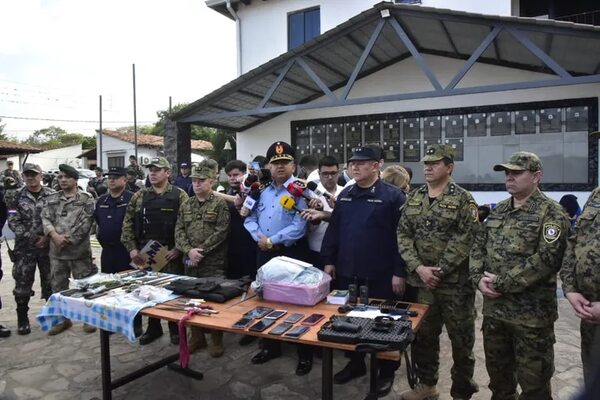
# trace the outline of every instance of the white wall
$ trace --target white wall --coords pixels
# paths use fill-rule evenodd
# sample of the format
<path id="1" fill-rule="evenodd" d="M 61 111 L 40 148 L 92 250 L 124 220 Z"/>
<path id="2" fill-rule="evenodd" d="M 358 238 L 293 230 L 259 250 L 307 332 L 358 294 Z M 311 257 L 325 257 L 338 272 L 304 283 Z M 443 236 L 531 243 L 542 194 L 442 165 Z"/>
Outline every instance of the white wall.
<path id="1" fill-rule="evenodd" d="M 124 156 L 124 164 L 126 168 L 129 163 L 129 156 L 135 154 L 135 148 L 134 144 L 109 136 L 103 135 L 102 144 L 102 155 L 99 154 L 100 150 L 98 146 L 97 151 L 97 158 L 98 160 L 102 159 L 102 167 L 106 169 L 108 166 L 108 157 Z M 143 166 L 143 160 L 145 157 L 150 158 L 158 156 L 158 150 L 140 146 L 138 146 L 138 163 Z M 97 142 L 99 144 L 98 139 Z"/>
<path id="2" fill-rule="evenodd" d="M 32 154 L 27 158 L 27 162 L 37 164 L 45 171 L 51 169 L 58 169 L 59 164 L 67 164 L 77 168 L 83 168 L 83 161 L 76 157 L 83 152 L 81 144 L 76 145 L 45 151 L 40 153 Z"/>
<path id="3" fill-rule="evenodd" d="M 313 7 L 320 6 L 321 22 L 321 34 L 329 30 L 377 4 L 382 0 L 271 0 L 267 1 L 253 1 L 248 7 L 240 3 L 237 13 L 240 19 L 242 56 L 241 66 L 242 74 L 280 55 L 287 52 L 287 17 L 289 13 Z M 479 13 L 507 16 L 511 16 L 511 0 L 503 0 L 486 1 L 478 0 L 422 0 L 423 6 L 427 6 Z"/>

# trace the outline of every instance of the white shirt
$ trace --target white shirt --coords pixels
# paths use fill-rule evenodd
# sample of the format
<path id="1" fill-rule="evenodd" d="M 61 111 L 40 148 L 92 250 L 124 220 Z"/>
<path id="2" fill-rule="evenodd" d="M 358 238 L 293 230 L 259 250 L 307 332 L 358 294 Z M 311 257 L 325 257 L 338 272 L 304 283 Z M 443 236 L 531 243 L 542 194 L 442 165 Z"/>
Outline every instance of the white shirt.
<path id="1" fill-rule="evenodd" d="M 307 237 L 309 245 L 310 250 L 320 252 L 323 239 L 329 223 L 325 221 L 321 221 L 321 224 L 315 225 L 308 221 L 309 228 Z M 329 205 L 323 195 L 317 196 L 323 204 L 323 210 L 331 212 L 333 209 Z M 335 198 L 339 195 L 344 188 L 340 185 L 336 185 L 336 189 Z M 317 189 L 321 191 L 325 192 L 326 190 L 323 185 L 319 182 Z"/>

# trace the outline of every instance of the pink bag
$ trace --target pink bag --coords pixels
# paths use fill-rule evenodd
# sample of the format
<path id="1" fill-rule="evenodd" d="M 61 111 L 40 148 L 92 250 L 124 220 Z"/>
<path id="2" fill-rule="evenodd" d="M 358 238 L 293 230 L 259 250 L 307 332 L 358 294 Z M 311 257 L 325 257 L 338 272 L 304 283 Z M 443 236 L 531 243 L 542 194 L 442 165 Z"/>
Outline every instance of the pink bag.
<path id="1" fill-rule="evenodd" d="M 281 302 L 299 305 L 313 306 L 326 298 L 330 291 L 330 287 L 331 277 L 327 274 L 323 274 L 323 277 L 319 283 L 313 286 L 309 285 L 300 285 L 288 283 L 268 282 L 263 283 L 262 291 L 264 300 Z"/>

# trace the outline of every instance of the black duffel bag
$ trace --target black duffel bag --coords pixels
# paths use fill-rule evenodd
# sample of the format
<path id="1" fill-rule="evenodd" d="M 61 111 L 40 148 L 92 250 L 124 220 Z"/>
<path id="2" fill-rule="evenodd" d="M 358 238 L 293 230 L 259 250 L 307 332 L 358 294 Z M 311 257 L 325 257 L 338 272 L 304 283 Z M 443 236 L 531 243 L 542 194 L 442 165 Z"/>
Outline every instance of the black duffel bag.
<path id="1" fill-rule="evenodd" d="M 241 295 L 246 291 L 252 280 L 248 277 L 244 277 L 236 280 L 232 280 L 221 278 L 208 278 L 181 279 L 173 282 L 164 288 L 173 291 L 173 293 L 192 298 L 198 298 L 219 303 L 223 303 L 231 299 Z"/>

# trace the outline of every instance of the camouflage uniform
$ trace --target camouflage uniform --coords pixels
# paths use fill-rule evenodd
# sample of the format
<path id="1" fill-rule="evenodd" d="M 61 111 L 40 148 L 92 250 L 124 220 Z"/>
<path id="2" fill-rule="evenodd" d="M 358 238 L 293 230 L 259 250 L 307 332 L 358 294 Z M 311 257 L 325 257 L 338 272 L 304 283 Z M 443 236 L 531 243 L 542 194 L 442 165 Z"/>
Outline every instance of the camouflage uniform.
<path id="1" fill-rule="evenodd" d="M 145 174 L 143 171 L 142 167 L 138 164 L 131 164 L 127 167 L 127 171 L 129 172 L 131 171 L 135 173 L 136 179 L 143 180 L 144 180 L 145 176 Z"/>
<path id="2" fill-rule="evenodd" d="M 168 184 L 167 188 L 162 194 L 157 194 L 152 186 L 141 190 L 135 193 L 128 204 L 126 213 L 124 218 L 122 231 L 121 240 L 126 249 L 130 252 L 135 249 L 141 250 L 147 242 L 141 235 L 142 228 L 140 225 L 140 213 L 142 212 L 144 195 L 148 193 L 155 194 L 158 198 L 163 197 L 170 193 L 177 192 L 179 196 L 179 208 L 188 198 L 187 194 L 182 190 L 175 186 Z M 165 266 L 161 271 L 167 273 L 182 274 L 181 258 L 177 258 Z M 171 243 L 160 243 L 166 245 L 171 249 L 175 246 L 175 240 L 173 235 L 173 239 L 167 240 Z"/>
<path id="3" fill-rule="evenodd" d="M 553 323 L 557 319 L 556 274 L 561 264 L 570 224 L 568 218 L 560 205 L 536 189 L 521 208 L 513 208 L 512 198 L 501 201 L 489 215 L 483 228 L 478 234 L 471 252 L 470 269 L 472 282 L 477 286 L 486 271 L 496 275 L 491 287 L 502 295 L 497 298 L 484 297 L 483 310 L 483 332 L 487 371 L 490 377 L 489 387 L 492 392 L 492 399 L 515 399 L 517 382 L 521 388 L 520 399 L 551 399 L 550 380 L 554 371 L 554 360 L 553 345 L 555 341 Z"/>
<path id="4" fill-rule="evenodd" d="M 36 197 L 26 188 L 19 189 L 16 194 L 7 205 L 9 210 L 8 225 L 15 234 L 15 246 L 14 251 L 16 258 L 12 272 L 16 284 L 13 292 L 17 306 L 21 305 L 27 306 L 32 293 L 32 287 L 34 282 L 36 265 L 38 266 L 40 274 L 42 297 L 47 300 L 52 293 L 51 282 L 51 273 L 48 247 L 38 249 L 34 244 L 38 239 L 45 236 L 42 224 L 41 213 L 47 197 L 56 192 L 49 188 L 42 186 L 39 193 Z"/>
<path id="5" fill-rule="evenodd" d="M 68 289 L 69 283 L 68 278 L 72 274 L 75 279 L 80 279 L 96 273 L 97 269 L 92 263 L 92 259 L 90 243 L 90 233 L 93 227 L 94 201 L 91 195 L 82 191 L 77 191 L 74 196 L 67 198 L 62 190 L 47 197 L 41 214 L 44 234 L 49 235 L 54 231 L 61 235 L 65 235 L 69 241 L 69 245 L 62 249 L 58 248 L 51 239 L 49 253 L 51 268 L 52 291 L 56 292 Z"/>
<path id="6" fill-rule="evenodd" d="M 5 169 L 2 173 L 3 178 L 3 182 L 7 188 L 13 185 L 16 187 L 14 188 L 19 188 L 23 186 L 23 181 L 21 175 L 19 171 L 12 169 L 14 170 Z M 5 178 L 11 178 L 14 180 L 14 184 L 6 185 L 7 179 Z"/>
<path id="7" fill-rule="evenodd" d="M 591 302 L 600 302 L 600 269 L 598 265 L 600 260 L 600 216 L 600 188 L 596 188 L 592 193 L 587 201 L 574 232 L 569 239 L 560 273 L 564 293 L 578 293 Z M 583 364 L 585 383 L 589 387 L 592 383 L 594 368 L 600 368 L 600 324 L 593 324 L 582 320 L 580 325 L 581 337 L 581 355 Z M 593 354 L 596 359 L 592 358 Z"/>
<path id="8" fill-rule="evenodd" d="M 451 395 L 456 398 L 470 398 L 472 394 L 478 391 L 478 386 L 473 380 L 475 359 L 473 353 L 475 334 L 474 322 L 476 315 L 474 304 L 474 290 L 468 278 L 468 258 L 474 234 L 478 226 L 477 207 L 470 193 L 450 179 L 442 194 L 431 203 L 426 185 L 410 193 L 403 208 L 398 228 L 398 244 L 400 252 L 407 266 L 409 284 L 418 288 L 417 302 L 429 305 L 430 309 L 417 334 L 417 339 L 413 346 L 413 356 L 417 366 L 417 374 L 421 383 L 433 387 L 437 384 L 439 363 L 439 338 L 444 324 L 452 344 L 453 366 L 451 370 L 452 382 Z M 442 280 L 435 289 L 429 290 L 416 272 L 417 267 L 422 265 L 442 268 L 436 275 Z M 452 159 L 452 152 L 445 146 L 431 145 L 422 161 L 436 161 L 446 158 Z"/>
<path id="9" fill-rule="evenodd" d="M 221 198 L 211 194 L 206 201 L 201 201 L 195 196 L 191 198 L 180 207 L 175 230 L 176 247 L 186 255 L 193 248 L 201 248 L 204 257 L 197 266 L 186 268 L 186 275 L 202 277 L 224 276 L 227 264 L 226 256 L 227 252 L 227 245 L 225 241 L 229 230 L 230 214 L 227 203 Z"/>

